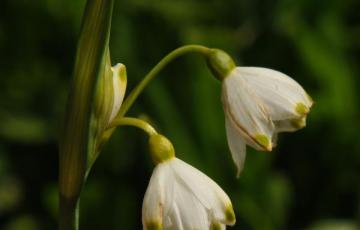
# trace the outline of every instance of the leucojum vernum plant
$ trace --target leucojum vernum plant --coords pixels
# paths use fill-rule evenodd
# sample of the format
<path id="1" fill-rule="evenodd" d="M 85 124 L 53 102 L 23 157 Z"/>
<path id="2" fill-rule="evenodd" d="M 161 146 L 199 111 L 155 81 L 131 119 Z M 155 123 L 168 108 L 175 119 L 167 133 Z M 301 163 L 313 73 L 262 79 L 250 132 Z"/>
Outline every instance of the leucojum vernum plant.
<path id="1" fill-rule="evenodd" d="M 85 10 L 78 45 L 71 89 L 68 101 L 60 144 L 59 188 L 60 200 L 59 230 L 78 230 L 80 193 L 92 166 L 98 157 L 104 145 L 118 126 L 133 126 L 143 130 L 148 136 L 148 148 L 155 166 L 143 200 L 142 215 L 143 230 L 173 229 L 188 230 L 226 229 L 226 225 L 235 225 L 235 213 L 230 199 L 218 184 L 200 171 L 176 157 L 176 152 L 170 140 L 163 134 L 158 133 L 146 120 L 127 116 L 128 111 L 143 90 L 159 72 L 178 57 L 190 53 L 197 53 L 206 60 L 206 66 L 221 84 L 222 89 L 221 98 L 225 119 L 226 132 L 229 148 L 237 169 L 238 177 L 244 168 L 246 145 L 261 151 L 271 151 L 276 144 L 278 133 L 295 131 L 305 126 L 307 115 L 313 103 L 311 98 L 298 83 L 283 73 L 266 68 L 237 66 L 231 57 L 223 50 L 197 45 L 186 45 L 176 49 L 164 57 L 125 98 L 127 79 L 125 64 L 111 66 L 109 44 L 113 0 L 88 0 Z"/>

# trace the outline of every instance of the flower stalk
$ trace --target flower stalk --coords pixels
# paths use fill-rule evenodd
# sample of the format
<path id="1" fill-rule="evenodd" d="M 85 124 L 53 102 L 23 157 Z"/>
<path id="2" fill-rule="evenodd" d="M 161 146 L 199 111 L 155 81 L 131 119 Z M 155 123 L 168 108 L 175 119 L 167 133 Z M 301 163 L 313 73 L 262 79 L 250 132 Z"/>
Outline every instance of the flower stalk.
<path id="1" fill-rule="evenodd" d="M 153 78 L 154 78 L 170 63 L 177 58 L 185 54 L 190 53 L 199 53 L 207 57 L 211 50 L 211 49 L 204 46 L 198 45 L 185 45 L 174 50 L 167 55 L 155 66 L 150 71 L 129 95 L 125 101 L 124 102 L 118 114 L 118 117 L 121 117 L 125 115 L 140 94 Z"/>
<path id="2" fill-rule="evenodd" d="M 112 121 L 112 122 L 109 127 L 109 129 L 116 128 L 114 127 L 121 126 L 131 126 L 139 128 L 146 132 L 149 136 L 151 136 L 157 134 L 156 130 L 149 124 L 143 120 L 135 118 L 127 117 L 121 117 L 123 118 L 118 118 Z"/>

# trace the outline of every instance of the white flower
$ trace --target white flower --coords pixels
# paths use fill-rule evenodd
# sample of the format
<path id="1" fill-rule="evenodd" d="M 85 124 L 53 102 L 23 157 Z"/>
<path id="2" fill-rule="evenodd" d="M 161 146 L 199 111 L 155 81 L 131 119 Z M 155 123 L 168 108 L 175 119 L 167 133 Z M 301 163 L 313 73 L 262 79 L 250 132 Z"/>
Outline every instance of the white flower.
<path id="1" fill-rule="evenodd" d="M 258 150 L 269 151 L 275 146 L 278 132 L 294 131 L 304 127 L 306 123 L 306 116 L 310 109 L 313 103 L 311 99 L 301 86 L 287 75 L 271 69 L 251 67 L 236 67 L 223 79 L 222 88 L 222 100 L 225 117 L 227 136 L 228 142 L 233 159 L 238 169 L 238 176 L 242 170 L 246 153 L 246 144 Z"/>
<path id="2" fill-rule="evenodd" d="M 235 222 L 235 217 L 231 202 L 229 198 L 221 188 L 217 184 L 204 174 L 195 168 L 176 158 L 173 157 L 158 164 L 155 168 L 151 178 L 144 198 L 142 212 L 142 220 L 144 230 L 193 230 L 226 229 L 226 225 L 233 225 Z"/>

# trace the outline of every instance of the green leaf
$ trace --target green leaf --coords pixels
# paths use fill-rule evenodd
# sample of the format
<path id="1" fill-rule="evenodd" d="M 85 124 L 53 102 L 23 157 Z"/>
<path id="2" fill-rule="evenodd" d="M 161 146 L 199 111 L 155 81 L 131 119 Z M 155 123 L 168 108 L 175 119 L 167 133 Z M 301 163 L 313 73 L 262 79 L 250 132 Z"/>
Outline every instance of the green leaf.
<path id="1" fill-rule="evenodd" d="M 108 48 L 113 4 L 113 0 L 88 0 L 85 10 L 80 36 L 77 49 L 73 80 L 65 116 L 64 127 L 61 137 L 60 146 L 59 185 L 60 193 L 60 229 L 77 229 L 77 222 L 76 209 L 77 203 L 85 178 L 85 174 L 89 155 L 94 152 L 95 144 L 91 134 L 92 116 L 92 109 L 94 102 L 95 89 L 99 79 L 105 71 L 106 55 L 106 49 Z"/>

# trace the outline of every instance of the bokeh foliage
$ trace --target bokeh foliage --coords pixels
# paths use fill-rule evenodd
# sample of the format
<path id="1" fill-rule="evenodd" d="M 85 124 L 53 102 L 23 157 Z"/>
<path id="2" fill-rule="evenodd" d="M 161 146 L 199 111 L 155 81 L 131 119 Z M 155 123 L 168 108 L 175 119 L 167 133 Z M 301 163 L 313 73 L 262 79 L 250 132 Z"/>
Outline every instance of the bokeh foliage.
<path id="1" fill-rule="evenodd" d="M 237 224 L 233 229 L 358 229 L 360 222 L 360 144 L 358 139 L 360 127 L 359 86 L 360 64 L 360 2 L 356 0 L 302 1 L 280 0 L 166 0 L 117 0 L 115 4 L 110 44 L 112 61 L 127 64 L 129 89 L 133 88 L 150 68 L 168 52 L 180 45 L 194 43 L 223 49 L 232 54 L 240 65 L 269 67 L 287 73 L 304 86 L 316 103 L 309 117 L 307 128 L 299 132 L 281 135 L 278 146 L 273 153 L 263 153 L 249 149 L 245 169 L 239 180 L 235 179 L 235 170 L 226 143 L 223 115 L 220 100 L 220 85 L 212 76 L 199 56 L 189 55 L 170 65 L 145 91 L 129 114 L 146 118 L 173 141 L 178 157 L 202 170 L 222 186 L 232 199 L 237 217 Z M 0 229 L 8 230 L 29 229 L 56 229 L 58 155 L 57 142 L 73 67 L 75 50 L 85 0 L 60 1 L 52 0 L 1 0 L 0 8 Z M 88 180 L 81 201 L 81 229 L 141 229 L 141 202 L 153 167 L 146 149 L 146 136 L 138 130 L 126 127 L 118 130 L 103 151 Z"/>

